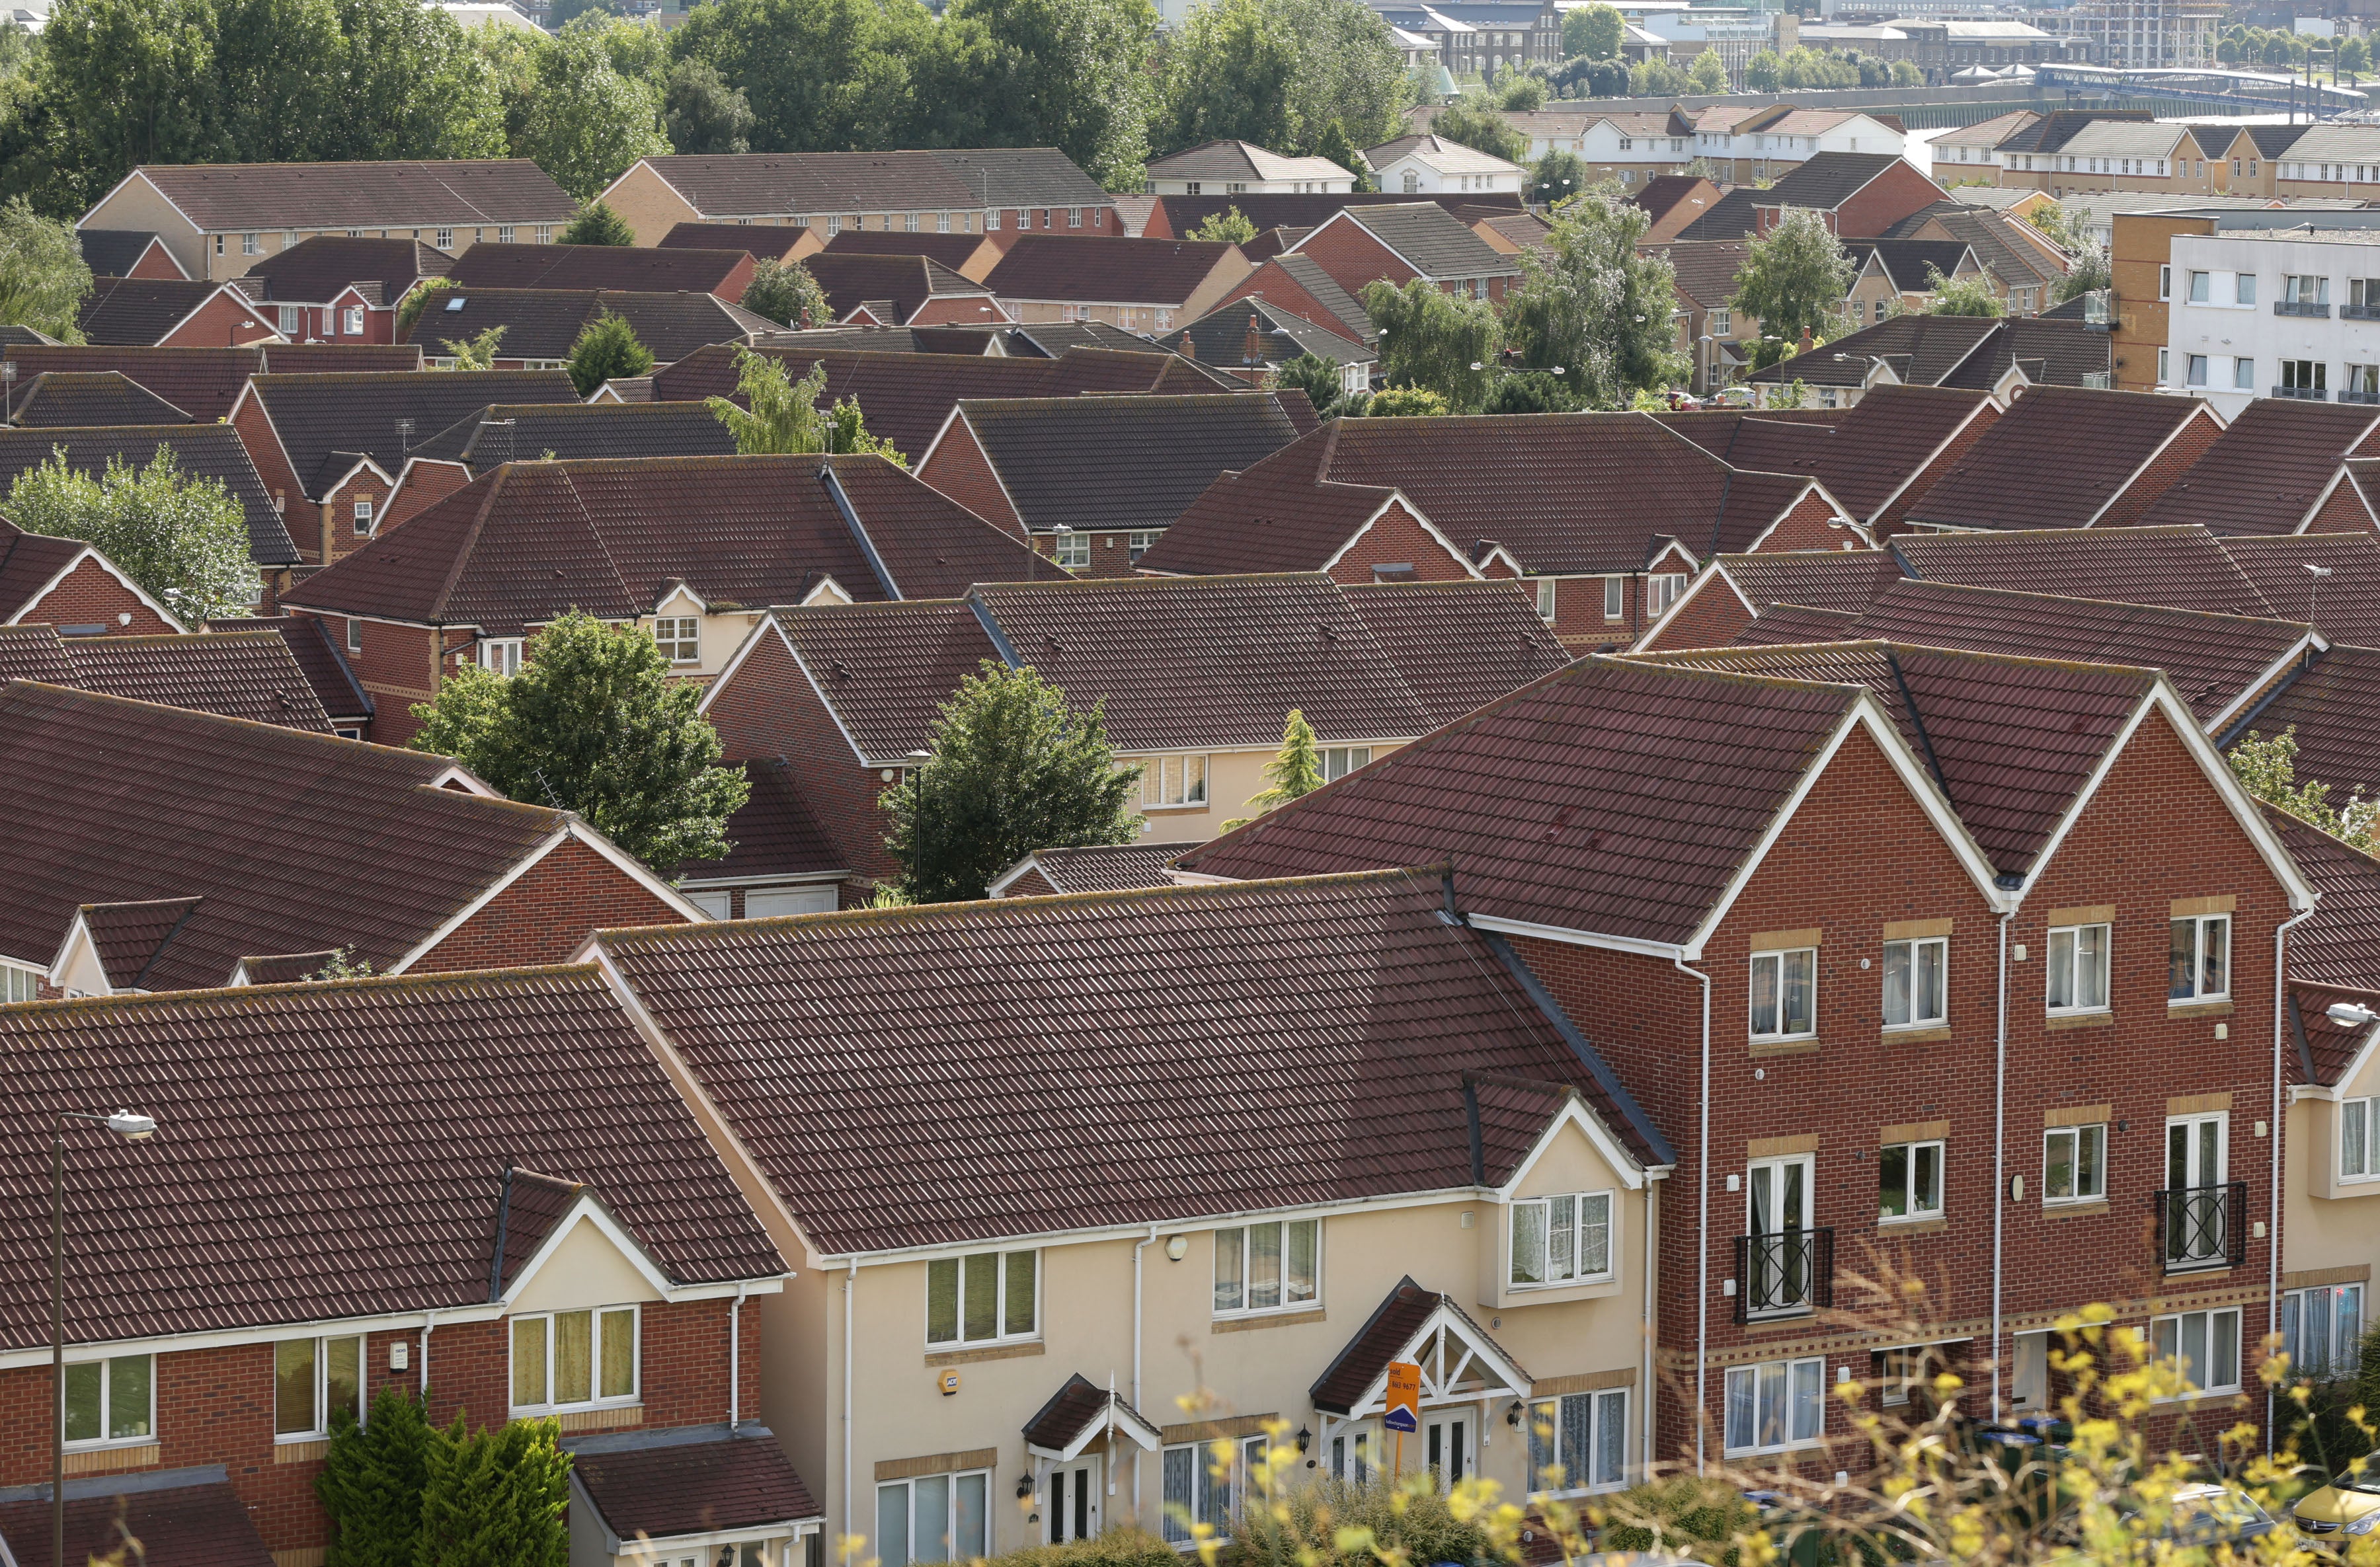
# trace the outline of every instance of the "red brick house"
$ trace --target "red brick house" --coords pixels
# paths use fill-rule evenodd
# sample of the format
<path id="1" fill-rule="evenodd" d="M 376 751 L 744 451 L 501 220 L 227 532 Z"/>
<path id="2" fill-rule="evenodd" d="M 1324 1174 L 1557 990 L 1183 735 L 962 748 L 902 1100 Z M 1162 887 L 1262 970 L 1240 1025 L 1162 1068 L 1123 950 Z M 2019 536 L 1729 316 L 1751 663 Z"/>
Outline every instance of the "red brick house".
<path id="1" fill-rule="evenodd" d="M 409 706 L 433 699 L 441 680 L 467 660 L 501 674 L 517 669 L 526 644 L 547 623 L 574 609 L 654 634 L 685 676 L 711 677 L 761 619 L 776 606 L 953 596 L 976 581 L 1015 581 L 1064 574 L 1030 548 L 880 457 L 724 456 L 504 463 L 288 592 L 288 608 L 343 627 L 347 656 L 378 705 L 370 738 L 401 744 L 416 731 Z M 526 573 L 525 559 L 556 564 Z"/>
<path id="2" fill-rule="evenodd" d="M 39 623 L 70 628 L 76 635 L 104 635 L 175 633 L 186 629 L 174 616 L 128 576 L 84 540 L 30 534 L 0 518 L 0 627 Z"/>
<path id="3" fill-rule="evenodd" d="M 1223 300 L 1224 305 L 1260 295 L 1269 307 L 1294 316 L 1359 343 L 1376 344 L 1378 331 L 1358 300 L 1313 257 L 1297 251 L 1288 251 L 1268 259 L 1232 288 Z"/>
<path id="4" fill-rule="evenodd" d="M 209 621 L 205 629 L 212 633 L 268 632 L 282 639 L 334 732 L 351 740 L 364 740 L 376 706 L 346 658 L 331 628 L 323 622 L 305 616 L 285 616 Z"/>
<path id="5" fill-rule="evenodd" d="M 2268 398 L 2251 401 L 2145 512 L 2143 520 L 2162 524 L 2198 525 L 2217 536 L 2264 536 L 2380 531 L 2365 462 L 2380 426 L 2380 411 L 2364 405 Z"/>
<path id="6" fill-rule="evenodd" d="M 285 506 L 267 486 L 235 428 L 218 422 L 0 429 L 0 499 L 22 474 L 50 463 L 60 449 L 74 470 L 97 476 L 115 459 L 140 468 L 152 464 L 162 450 L 182 474 L 216 480 L 240 506 L 249 529 L 250 556 L 261 574 L 261 589 L 268 591 L 301 557 L 284 524 Z"/>
<path id="7" fill-rule="evenodd" d="M 603 400 L 583 404 L 566 403 L 492 404 L 475 411 L 411 447 L 376 526 L 386 530 L 455 492 L 496 465 L 519 458 L 714 456 L 733 454 L 736 450 L 732 432 L 703 402 L 626 403 Z"/>
<path id="8" fill-rule="evenodd" d="M 1460 220 L 1433 201 L 1343 207 L 1282 253 L 1308 257 L 1350 295 L 1359 299 L 1365 287 L 1376 281 L 1401 287 L 1419 278 L 1447 292 L 1501 303 L 1508 292 L 1518 289 L 1524 275 L 1515 259 L 1490 247 Z"/>
<path id="9" fill-rule="evenodd" d="M 1828 1389 L 1858 1380 L 1897 1403 L 1944 1365 L 1962 1376 L 1966 1414 L 2001 1420 L 2053 1407 L 2065 1384 L 2046 1363 L 2045 1332 L 2058 1315 L 2097 1301 L 2155 1342 L 2201 1344 L 2192 1374 L 2211 1397 L 2160 1412 L 2188 1452 L 2236 1419 L 2260 1420 L 2255 1347 L 2278 1317 L 2268 1211 L 2280 1167 L 2274 955 L 2313 889 L 2162 675 L 1868 644 L 1668 656 L 1693 663 L 1590 658 L 1181 860 L 1184 874 L 1262 879 L 1448 857 L 1457 916 L 1510 941 L 1571 1018 L 1597 1019 L 1597 1046 L 1680 1151 L 1662 1233 L 1658 1357 L 1682 1395 L 1660 1400 L 1663 1452 L 1839 1468 L 1832 1445 L 1865 1452 Z M 1929 1284 L 1925 1327 L 1849 1281 L 1896 1270 Z M 2131 852 L 2144 837 L 2192 848 L 2172 857 Z M 2019 734 L 2033 762 L 2008 765 Z"/>
<path id="10" fill-rule="evenodd" d="M 80 253 L 95 276 L 149 279 L 188 278 L 191 275 L 156 233 L 136 230 L 113 230 L 84 227 L 78 230 Z"/>
<path id="11" fill-rule="evenodd" d="M 263 966 L 313 972 L 339 947 L 384 974 L 554 962 L 596 925 L 700 919 L 698 910 L 570 813 L 504 801 L 447 758 L 360 744 L 331 736 L 20 680 L 0 688 L 0 757 L 23 788 L 16 818 L 30 840 L 46 846 L 0 889 L 0 960 L 10 998 L 61 992 L 97 995 L 222 986 Z M 94 776 L 140 780 L 124 790 L 87 788 Z"/>
<path id="12" fill-rule="evenodd" d="M 1314 413 L 1300 392 L 1163 396 L 1137 395 L 961 401 L 914 465 L 917 476 L 992 524 L 1011 531 L 1077 575 L 1128 576 L 1168 525 L 1220 475 L 1252 466 L 1315 428 Z"/>
<path id="13" fill-rule="evenodd" d="M 971 280 L 928 256 L 839 251 L 830 247 L 801 263 L 824 292 L 832 320 L 839 323 L 884 326 L 989 326 L 1008 324 L 1010 319 L 985 283 Z"/>
<path id="14" fill-rule="evenodd" d="M 1902 516 L 1907 526 L 1928 530 L 2061 527 L 2119 527 L 2157 521 L 2156 502 L 2212 448 L 2224 428 L 2210 405 L 2197 400 L 2038 385 L 2024 391 L 1994 425 L 1962 452 Z"/>
<path id="15" fill-rule="evenodd" d="M 281 336 L 293 343 L 394 344 L 396 310 L 407 293 L 424 277 L 446 275 L 455 267 L 455 257 L 416 239 L 316 235 L 256 262 L 236 283 L 273 319 Z"/>
<path id="16" fill-rule="evenodd" d="M 78 307 L 77 327 L 94 344 L 158 347 L 206 347 L 250 345 L 279 335 L 277 320 L 268 318 L 249 295 L 233 283 L 200 280 L 100 278 Z"/>
<path id="17" fill-rule="evenodd" d="M 18 1119 L 47 1126 L 50 1113 L 135 1108 L 158 1123 L 152 1138 L 129 1144 L 97 1127 L 70 1132 L 66 1385 L 67 1496 L 72 1560 L 109 1551 L 117 1497 L 151 1560 L 300 1567 L 323 1561 L 333 1525 L 315 1493 L 335 1412 L 363 1416 L 382 1389 L 428 1390 L 432 1423 L 554 1417 L 574 1457 L 569 1514 L 575 1561 L 610 1562 L 640 1548 L 796 1567 L 820 1511 L 759 1416 L 759 1302 L 780 1293 L 790 1271 L 640 1034 L 592 967 L 278 985 L 241 993 L 97 998 L 0 1007 L 0 1083 Z M 47 1306 L 21 1291 L 0 1327 L 0 1541 L 19 1563 L 49 1561 L 52 1379 Z M 29 1169 L 0 1242 L 29 1276 L 49 1248 L 48 1221 Z M 273 1126 L 251 1085 L 304 1097 L 306 1130 Z M 128 1223 L 177 1242 L 128 1249 L 110 1240 Z"/>
<path id="18" fill-rule="evenodd" d="M 577 402 L 567 375 L 559 370 L 496 370 L 462 376 L 433 370 L 389 373 L 260 374 L 249 377 L 227 416 L 285 523 L 298 557 L 308 565 L 325 565 L 345 556 L 370 537 L 412 447 L 492 403 Z"/>
<path id="19" fill-rule="evenodd" d="M 1683 592 L 1692 575 L 1715 553 L 1865 545 L 1865 537 L 1825 484 L 1806 474 L 1766 473 L 1730 464 L 1649 416 L 1630 413 L 1333 421 L 1244 472 L 1225 475 L 1187 508 L 1140 562 L 1152 574 L 1324 570 L 1342 583 L 1491 575 L 1528 578 L 1545 619 L 1572 648 L 1628 645 Z"/>

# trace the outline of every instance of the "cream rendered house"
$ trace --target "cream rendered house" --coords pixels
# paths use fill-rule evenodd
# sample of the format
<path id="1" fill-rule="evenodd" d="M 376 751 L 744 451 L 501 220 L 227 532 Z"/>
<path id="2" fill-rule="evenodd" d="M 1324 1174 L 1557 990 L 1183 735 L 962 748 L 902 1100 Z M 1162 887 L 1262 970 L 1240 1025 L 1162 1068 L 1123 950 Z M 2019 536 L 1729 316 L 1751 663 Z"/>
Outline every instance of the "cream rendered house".
<path id="1" fill-rule="evenodd" d="M 591 948 L 792 1260 L 796 1276 L 762 1308 L 764 1416 L 802 1474 L 818 1477 L 829 1533 L 859 1533 L 886 1567 L 990 1554 L 1136 1523 L 1187 1549 L 1198 1522 L 1226 1534 L 1269 1439 L 1298 1480 L 1392 1468 L 1494 1479 L 1507 1496 L 1617 1489 L 1641 1475 L 1647 1452 L 1654 1254 L 1670 1153 L 1663 1138 L 1501 940 L 1443 919 L 1439 873 L 1426 870 L 828 914 L 712 927 L 719 940 L 611 932 Z M 1421 1367 L 1419 1425 L 1400 1445 L 1380 1429 L 1386 1368 L 1402 1359 Z M 711 977 L 735 971 L 735 1005 L 722 1007 Z"/>

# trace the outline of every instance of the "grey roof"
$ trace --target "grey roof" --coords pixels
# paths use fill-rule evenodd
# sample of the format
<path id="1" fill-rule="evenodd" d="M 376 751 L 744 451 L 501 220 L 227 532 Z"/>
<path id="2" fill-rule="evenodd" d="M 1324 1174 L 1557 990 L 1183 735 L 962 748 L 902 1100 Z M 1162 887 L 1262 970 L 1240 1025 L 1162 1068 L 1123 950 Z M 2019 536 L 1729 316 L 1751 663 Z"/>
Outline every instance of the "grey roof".
<path id="1" fill-rule="evenodd" d="M 282 519 L 237 431 L 228 423 L 0 429 L 0 497 L 5 495 L 18 475 L 49 462 L 54 449 L 66 448 L 69 464 L 79 471 L 99 475 L 114 456 L 141 467 L 152 463 L 161 448 L 171 452 L 176 467 L 186 474 L 217 479 L 241 506 L 249 533 L 251 559 L 260 566 L 295 565 L 300 559 Z"/>
<path id="2" fill-rule="evenodd" d="M 1377 361 L 1377 352 L 1334 330 L 1314 324 L 1264 300 L 1244 297 L 1226 304 L 1160 341 L 1179 352 L 1186 348 L 1201 363 L 1209 367 L 1277 367 L 1301 356 L 1314 356 L 1341 365 Z M 1251 362 L 1246 352 L 1251 317 L 1257 320 L 1257 356 Z"/>
<path id="3" fill-rule="evenodd" d="M 1896 163 L 1902 161 L 1898 154 L 1822 151 L 1786 174 L 1767 190 L 1754 193 L 1754 201 L 1759 207 L 1791 207 L 1831 211 L 1888 170 Z"/>
<path id="4" fill-rule="evenodd" d="M 1435 202 L 1345 208 L 1333 222 L 1356 223 L 1425 275 L 1434 280 L 1522 275 L 1515 259 L 1492 248 L 1474 232 Z"/>
<path id="5" fill-rule="evenodd" d="M 722 455 L 734 453 L 737 447 L 724 424 L 701 402 L 605 403 L 497 404 L 480 409 L 410 449 L 408 458 L 464 463 L 474 474 L 512 460 Z"/>

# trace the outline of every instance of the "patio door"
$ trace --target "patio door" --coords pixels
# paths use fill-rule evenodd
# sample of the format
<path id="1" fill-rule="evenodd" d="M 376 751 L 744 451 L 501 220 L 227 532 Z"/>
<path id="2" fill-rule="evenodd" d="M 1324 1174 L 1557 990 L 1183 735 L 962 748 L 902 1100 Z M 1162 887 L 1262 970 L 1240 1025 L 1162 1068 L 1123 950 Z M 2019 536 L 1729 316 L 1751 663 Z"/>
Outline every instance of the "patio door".
<path id="1" fill-rule="evenodd" d="M 1095 1454 L 1054 1466 L 1048 1476 L 1045 1507 L 1046 1538 L 1050 1545 L 1097 1537 L 1100 1530 L 1100 1461 Z"/>
<path id="2" fill-rule="evenodd" d="M 1812 1270 L 1807 1237 L 1812 1223 L 1813 1162 L 1805 1156 L 1752 1162 L 1747 1175 L 1746 1307 L 1750 1314 L 1798 1309 L 1809 1303 Z"/>
<path id="3" fill-rule="evenodd" d="M 2228 1257 L 2231 1217 L 2228 1211 L 2228 1115 L 2218 1113 L 2171 1117 L 2168 1125 L 2165 1256 L 2168 1266 L 2210 1262 Z"/>

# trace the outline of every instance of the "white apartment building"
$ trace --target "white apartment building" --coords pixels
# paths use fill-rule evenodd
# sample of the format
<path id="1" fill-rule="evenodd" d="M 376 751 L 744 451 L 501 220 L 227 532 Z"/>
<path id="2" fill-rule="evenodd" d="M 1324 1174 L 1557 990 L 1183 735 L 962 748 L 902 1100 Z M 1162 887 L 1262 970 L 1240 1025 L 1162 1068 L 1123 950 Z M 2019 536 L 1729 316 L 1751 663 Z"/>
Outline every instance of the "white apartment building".
<path id="1" fill-rule="evenodd" d="M 2204 398 L 2228 421 L 2255 398 L 2270 396 L 2380 404 L 2380 230 L 2310 229 L 2234 230 L 2173 238 L 2169 265 L 2160 269 L 2160 295 L 2168 306 L 2167 344 L 2157 351 L 2159 390 Z"/>

